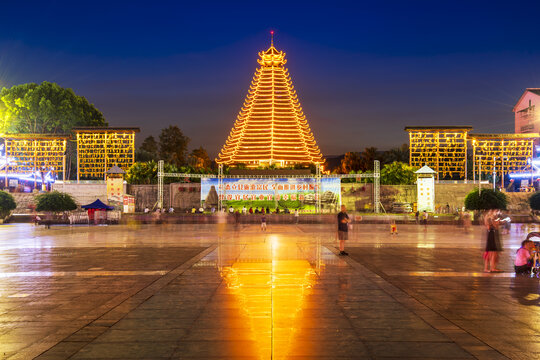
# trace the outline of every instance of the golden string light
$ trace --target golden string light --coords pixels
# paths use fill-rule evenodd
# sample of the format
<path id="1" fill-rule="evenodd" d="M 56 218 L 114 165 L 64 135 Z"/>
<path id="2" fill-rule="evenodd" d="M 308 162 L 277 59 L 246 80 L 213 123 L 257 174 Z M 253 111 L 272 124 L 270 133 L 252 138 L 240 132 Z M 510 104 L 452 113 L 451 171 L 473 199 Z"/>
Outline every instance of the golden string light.
<path id="1" fill-rule="evenodd" d="M 140 131 L 138 128 L 75 128 L 77 144 L 78 164 L 78 178 L 103 178 L 106 171 L 110 168 L 115 165 L 127 171 L 134 163 L 135 143 L 135 133 Z"/>
<path id="2" fill-rule="evenodd" d="M 2 134 L 5 141 L 5 155 L 7 159 L 10 159 L 7 166 L 6 173 L 29 174 L 38 171 L 44 170 L 48 172 L 51 171 L 58 175 L 63 174 L 64 170 L 64 158 L 69 135 L 47 134 Z"/>
<path id="3" fill-rule="evenodd" d="M 528 171 L 528 159 L 533 157 L 534 140 L 540 137 L 539 133 L 515 134 L 475 134 L 469 133 L 473 128 L 469 126 L 436 126 L 432 127 L 422 126 L 420 127 L 405 127 L 409 135 L 410 165 L 417 168 L 427 165 L 437 171 L 439 177 L 452 177 L 465 178 L 468 141 L 471 140 L 473 155 L 473 166 L 477 172 L 479 164 L 483 174 L 491 174 L 494 170 L 499 174 L 511 172 L 523 172 Z"/>
<path id="4" fill-rule="evenodd" d="M 410 166 L 417 168 L 427 165 L 435 170 L 439 178 L 450 177 L 464 178 L 465 176 L 467 145 L 467 134 L 473 128 L 469 126 L 457 127 L 406 127 L 405 129 L 409 134 Z"/>
<path id="5" fill-rule="evenodd" d="M 529 133 L 525 134 L 469 134 L 472 141 L 474 161 L 477 171 L 480 163 L 480 171 L 484 174 L 492 174 L 494 167 L 496 173 L 507 172 L 522 172 L 529 171 L 528 166 L 528 159 L 533 157 L 533 152 L 534 140 L 540 136 L 536 133 Z"/>

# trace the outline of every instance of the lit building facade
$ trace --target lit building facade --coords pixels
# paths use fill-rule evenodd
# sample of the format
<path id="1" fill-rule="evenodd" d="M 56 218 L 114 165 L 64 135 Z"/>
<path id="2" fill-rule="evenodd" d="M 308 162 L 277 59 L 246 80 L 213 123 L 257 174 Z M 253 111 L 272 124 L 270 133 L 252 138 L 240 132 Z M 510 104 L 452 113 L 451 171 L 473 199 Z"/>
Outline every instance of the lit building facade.
<path id="1" fill-rule="evenodd" d="M 524 134 L 469 134 L 469 138 L 471 139 L 473 155 L 473 173 L 475 177 L 479 172 L 484 175 L 489 175 L 495 172 L 498 176 L 510 173 L 521 173 L 530 171 L 530 163 L 533 157 L 534 143 L 540 136 L 538 133 L 528 133 Z"/>
<path id="2" fill-rule="evenodd" d="M 8 186 L 8 178 L 13 177 L 19 177 L 31 174 L 42 173 L 48 173 L 50 178 L 65 178 L 65 159 L 67 142 L 70 137 L 69 135 L 50 134 L 5 134 L 1 136 L 4 140 L 5 156 L 2 160 L 2 164 L 6 186 Z M 35 175 L 34 181 L 37 179 Z M 27 181 L 30 178 L 26 177 Z"/>
<path id="3" fill-rule="evenodd" d="M 284 66 L 286 64 L 285 53 L 276 49 L 272 43 L 270 47 L 266 52 L 260 52 L 258 62 L 261 66 L 256 71 L 243 106 L 225 143 L 216 160 L 218 164 L 234 165 L 243 164 L 251 168 L 255 167 L 272 165 L 280 167 L 286 167 L 298 164 L 323 164 L 322 155 L 316 143 L 300 104 L 288 71 Z"/>
<path id="4" fill-rule="evenodd" d="M 115 165 L 126 171 L 132 166 L 135 160 L 135 135 L 141 129 L 130 127 L 79 127 L 72 130 L 76 134 L 77 150 L 77 180 L 84 179 L 89 179 L 104 178 L 106 171 L 110 168 Z"/>
<path id="5" fill-rule="evenodd" d="M 437 180 L 446 178 L 455 179 L 464 179 L 467 171 L 467 133 L 472 130 L 472 126 L 419 126 L 417 127 L 406 127 L 405 129 L 409 134 L 409 163 L 411 167 L 420 168 L 426 165 L 437 172 Z"/>
<path id="6" fill-rule="evenodd" d="M 522 95 L 516 104 L 513 109 L 515 116 L 515 134 L 540 133 L 540 109 L 536 110 L 540 105 L 540 88 L 527 88 Z"/>
<path id="7" fill-rule="evenodd" d="M 472 150 L 472 159 L 473 181 L 477 178 L 478 173 L 485 175 L 492 175 L 494 171 L 499 177 L 509 173 L 524 173 L 531 170 L 530 164 L 532 161 L 535 141 L 540 138 L 539 133 L 509 134 L 472 134 L 472 126 L 437 126 L 433 127 L 420 126 L 404 128 L 409 134 L 409 147 L 410 155 L 409 164 L 415 168 L 422 168 L 425 164 L 437 172 L 437 180 L 450 179 L 466 179 L 467 169 L 467 156 Z"/>

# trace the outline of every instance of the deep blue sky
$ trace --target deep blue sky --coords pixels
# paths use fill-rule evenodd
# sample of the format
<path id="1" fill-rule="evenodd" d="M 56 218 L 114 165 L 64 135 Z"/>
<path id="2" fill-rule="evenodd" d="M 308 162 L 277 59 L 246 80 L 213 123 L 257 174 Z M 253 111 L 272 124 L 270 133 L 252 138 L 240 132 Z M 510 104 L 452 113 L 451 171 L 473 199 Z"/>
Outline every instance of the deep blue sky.
<path id="1" fill-rule="evenodd" d="M 226 139 L 244 99 L 257 64 L 257 52 L 269 47 L 269 29 L 276 29 L 275 46 L 287 53 L 288 67 L 305 113 L 324 155 L 361 150 L 369 145 L 385 149 L 408 142 L 403 127 L 409 125 L 473 125 L 476 132 L 513 132 L 513 106 L 526 87 L 540 87 L 540 47 L 538 43 L 539 2 L 418 1 L 320 2 L 209 2 L 169 3 L 156 1 L 138 5 L 133 2 L 18 2 L 2 3 L 0 15 L 0 87 L 27 82 L 51 81 L 74 89 L 77 94 L 85 96 L 102 111 L 111 126 L 140 126 L 139 142 L 148 135 L 159 136 L 160 129 L 171 124 L 177 125 L 192 139 L 190 148 L 204 146 L 214 157 Z"/>

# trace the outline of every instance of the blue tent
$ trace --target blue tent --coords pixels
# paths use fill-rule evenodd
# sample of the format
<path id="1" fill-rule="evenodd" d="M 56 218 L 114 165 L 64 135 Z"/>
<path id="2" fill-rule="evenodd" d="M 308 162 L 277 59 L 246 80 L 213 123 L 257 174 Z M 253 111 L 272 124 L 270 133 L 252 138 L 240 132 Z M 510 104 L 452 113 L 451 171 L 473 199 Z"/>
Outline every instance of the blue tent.
<path id="1" fill-rule="evenodd" d="M 89 209 L 100 210 L 112 210 L 115 208 L 114 207 L 106 205 L 98 199 L 97 200 L 90 204 L 86 205 L 82 205 L 81 208 L 89 210 Z"/>

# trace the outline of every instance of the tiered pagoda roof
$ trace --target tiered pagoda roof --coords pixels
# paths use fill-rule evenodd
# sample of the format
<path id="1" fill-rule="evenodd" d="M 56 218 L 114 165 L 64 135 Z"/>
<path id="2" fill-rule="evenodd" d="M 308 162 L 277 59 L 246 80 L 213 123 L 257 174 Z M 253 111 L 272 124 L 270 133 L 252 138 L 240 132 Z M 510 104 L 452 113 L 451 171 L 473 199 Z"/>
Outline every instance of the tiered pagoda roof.
<path id="1" fill-rule="evenodd" d="M 323 163 L 322 155 L 316 143 L 299 102 L 288 71 L 284 66 L 286 64 L 285 53 L 276 49 L 272 43 L 268 51 L 260 52 L 258 62 L 261 66 L 256 71 L 249 90 L 247 97 L 227 140 L 216 160 L 217 163 L 230 165 L 239 164 L 244 164 L 248 167 L 255 167 L 267 165 L 275 165 L 283 167 L 299 164 Z"/>

